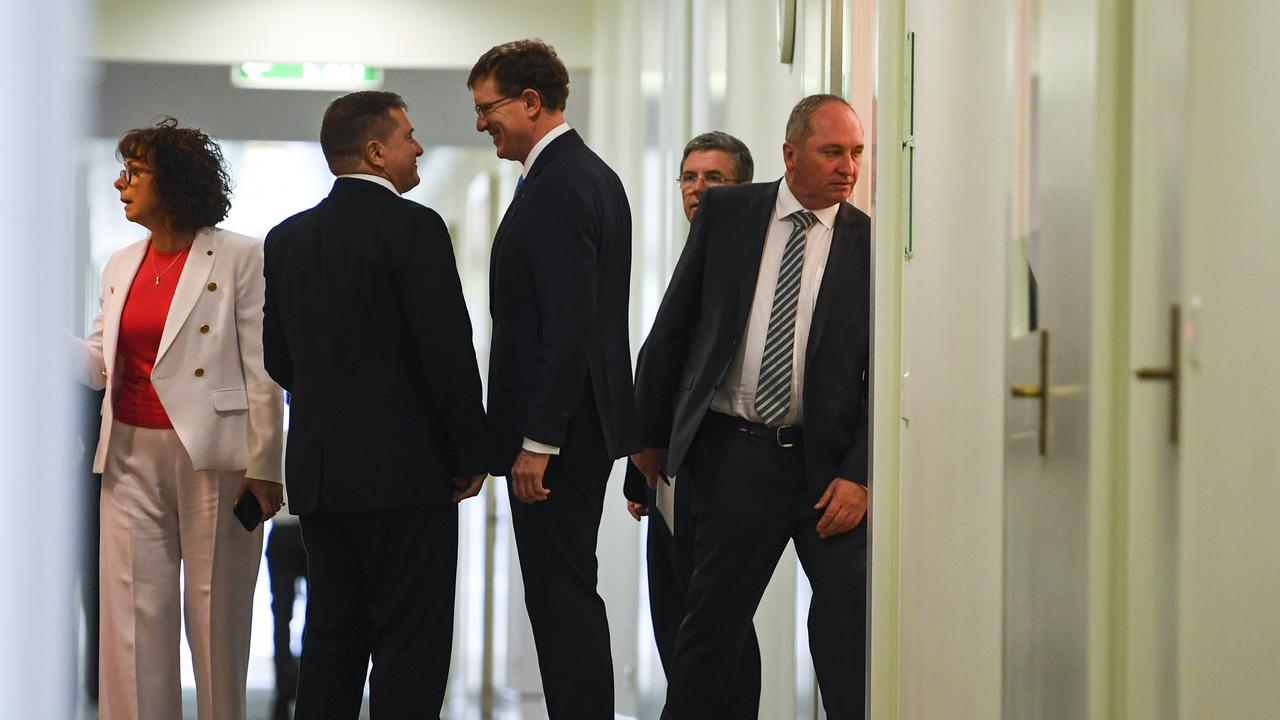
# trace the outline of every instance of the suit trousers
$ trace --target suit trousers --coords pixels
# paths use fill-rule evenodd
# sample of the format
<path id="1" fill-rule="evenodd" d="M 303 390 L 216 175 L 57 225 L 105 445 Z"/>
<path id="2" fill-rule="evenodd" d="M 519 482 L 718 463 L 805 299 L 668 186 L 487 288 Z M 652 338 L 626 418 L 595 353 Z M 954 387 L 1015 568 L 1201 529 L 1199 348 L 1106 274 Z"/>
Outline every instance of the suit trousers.
<path id="1" fill-rule="evenodd" d="M 854 720 L 864 717 L 866 538 L 864 523 L 848 533 L 824 540 L 816 532 L 818 516 L 806 491 L 802 446 L 785 448 L 737 431 L 719 415 L 708 413 L 686 460 L 693 476 L 693 512 L 697 528 L 695 543 L 695 568 L 688 594 L 689 612 L 679 630 L 662 720 L 737 719 L 729 712 L 737 667 L 755 612 L 788 540 L 792 541 L 813 590 L 808 622 L 810 650 L 827 714 L 831 720 Z"/>
<path id="2" fill-rule="evenodd" d="M 299 579 L 305 580 L 307 576 L 307 560 L 302 539 L 300 526 L 295 522 L 275 521 L 267 540 L 266 556 L 272 599 L 273 632 L 275 677 L 275 694 L 277 701 L 294 699 L 296 692 L 298 664 L 291 647 L 291 624 L 296 596 L 296 584 Z"/>
<path id="3" fill-rule="evenodd" d="M 370 713 L 373 718 L 439 718 L 444 699 L 452 648 L 458 538 L 458 508 L 453 504 L 346 513 L 316 513 L 299 517 L 307 556 L 308 594 L 295 709 L 295 720 L 353 720 L 359 716 L 367 672 L 370 691 Z"/>
<path id="4" fill-rule="evenodd" d="M 598 566 L 596 548 L 605 490 L 613 461 L 607 452 L 593 404 L 583 403 L 573 415 L 561 453 L 549 460 L 543 484 L 551 493 L 546 501 L 526 504 L 509 494 L 514 531 L 523 580 L 526 606 L 532 626 L 549 720 L 611 720 L 614 716 L 613 669 L 605 604 L 597 591 Z"/>
<path id="5" fill-rule="evenodd" d="M 180 677 L 180 613 L 184 613 L 196 684 L 199 720 L 244 720 L 253 596 L 262 546 L 262 528 L 247 533 L 231 512 L 244 472 L 197 471 L 174 430 L 138 428 L 114 421 L 104 470 L 101 503 L 100 606 L 101 616 L 99 714 L 100 720 L 169 720 L 182 717 Z M 183 573 L 184 598 L 179 599 L 179 573 Z"/>
<path id="6" fill-rule="evenodd" d="M 646 554 L 650 610 L 656 644 L 664 671 L 669 675 L 672 669 L 678 632 L 687 611 L 686 599 L 694 568 L 694 539 L 697 525 L 689 522 L 689 527 L 673 535 L 655 509 L 651 512 L 648 525 Z M 750 626 L 738 668 L 727 717 L 745 719 L 757 717 L 761 690 L 761 661 L 758 641 L 754 628 Z M 681 476 L 681 482 L 691 483 L 691 473 L 686 469 Z"/>

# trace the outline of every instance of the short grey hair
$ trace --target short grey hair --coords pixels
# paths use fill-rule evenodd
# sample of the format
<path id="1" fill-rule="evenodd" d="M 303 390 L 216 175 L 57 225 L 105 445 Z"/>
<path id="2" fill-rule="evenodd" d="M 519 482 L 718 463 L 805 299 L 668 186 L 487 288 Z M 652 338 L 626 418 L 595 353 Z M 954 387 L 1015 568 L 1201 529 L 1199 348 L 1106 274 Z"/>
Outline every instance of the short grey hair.
<path id="1" fill-rule="evenodd" d="M 794 107 L 787 121 L 785 137 L 786 141 L 793 145 L 802 145 L 812 132 L 811 118 L 813 113 L 823 105 L 833 102 L 841 104 L 848 108 L 857 117 L 856 112 L 846 100 L 839 96 L 831 94 L 814 94 L 801 99 Z"/>
<path id="2" fill-rule="evenodd" d="M 752 156 L 746 145 L 740 139 L 719 130 L 700 134 L 691 139 L 684 148 L 680 166 L 682 171 L 686 160 L 692 152 L 718 150 L 726 152 L 731 158 L 737 183 L 748 183 L 752 181 L 754 170 L 754 164 Z"/>

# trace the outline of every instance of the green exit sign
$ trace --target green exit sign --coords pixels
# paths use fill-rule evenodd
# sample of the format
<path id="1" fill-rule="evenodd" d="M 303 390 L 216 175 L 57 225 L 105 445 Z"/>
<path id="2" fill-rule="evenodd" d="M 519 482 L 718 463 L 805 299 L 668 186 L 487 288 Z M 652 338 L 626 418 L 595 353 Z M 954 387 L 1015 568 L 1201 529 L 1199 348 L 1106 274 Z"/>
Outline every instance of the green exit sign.
<path id="1" fill-rule="evenodd" d="M 263 89 L 346 91 L 379 89 L 383 84 L 384 74 L 382 69 L 358 63 L 278 63 L 249 61 L 237 64 L 231 68 L 231 83 L 237 87 Z"/>

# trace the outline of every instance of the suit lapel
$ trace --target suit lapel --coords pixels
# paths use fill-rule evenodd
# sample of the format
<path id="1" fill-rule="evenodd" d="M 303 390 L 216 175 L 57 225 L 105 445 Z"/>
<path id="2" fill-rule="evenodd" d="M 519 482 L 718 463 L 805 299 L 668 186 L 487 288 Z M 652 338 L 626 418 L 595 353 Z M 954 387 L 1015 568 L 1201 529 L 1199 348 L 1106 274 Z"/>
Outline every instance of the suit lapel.
<path id="1" fill-rule="evenodd" d="M 108 299 L 103 308 L 103 354 L 106 365 L 110 368 L 114 366 L 114 361 L 117 349 L 121 316 L 130 288 L 150 245 L 149 240 L 138 243 L 122 252 L 112 277 L 104 279 L 108 286 Z"/>
<path id="2" fill-rule="evenodd" d="M 525 195 L 526 187 L 532 180 L 525 180 L 517 189 L 501 220 L 494 237 L 492 252 L 495 257 L 501 240 L 504 236 L 511 220 L 517 213 L 522 197 Z"/>
<path id="3" fill-rule="evenodd" d="M 838 213 L 833 231 L 831 245 L 815 305 L 806 352 L 806 362 L 813 356 L 820 343 L 840 283 L 847 282 L 851 276 L 848 266 L 853 256 L 853 247 L 859 239 L 855 237 L 848 205 L 842 204 Z"/>
<path id="4" fill-rule="evenodd" d="M 213 229 L 205 228 L 198 233 L 189 252 L 175 290 L 156 355 L 156 364 L 162 359 L 189 315 L 205 287 L 205 283 L 211 272 L 215 257 L 212 253 L 217 244 Z"/>
<path id="5" fill-rule="evenodd" d="M 490 297 L 492 305 L 494 293 L 498 252 L 512 221 L 523 207 L 522 200 L 529 195 L 538 179 L 545 169 L 551 165 L 558 156 L 572 147 L 584 144 L 576 130 L 570 130 L 551 141 L 541 152 L 524 180 L 519 183 L 513 198 L 506 210 L 495 233 L 491 250 L 490 273 Z"/>
<path id="6" fill-rule="evenodd" d="M 776 202 L 779 185 L 780 181 L 767 185 L 761 185 L 763 192 L 756 195 L 746 214 L 745 228 L 741 242 L 742 250 L 737 315 L 740 325 L 744 327 L 751 307 L 761 263 L 764 248 Z"/>

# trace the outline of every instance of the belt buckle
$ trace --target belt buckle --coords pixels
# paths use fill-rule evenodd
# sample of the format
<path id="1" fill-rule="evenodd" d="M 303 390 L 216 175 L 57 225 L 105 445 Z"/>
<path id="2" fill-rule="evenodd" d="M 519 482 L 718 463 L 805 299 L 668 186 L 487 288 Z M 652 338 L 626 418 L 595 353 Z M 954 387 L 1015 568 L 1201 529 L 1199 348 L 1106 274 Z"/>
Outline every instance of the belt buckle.
<path id="1" fill-rule="evenodd" d="M 786 442 L 783 438 L 783 431 L 793 428 L 793 425 L 787 425 L 783 426 L 778 426 L 775 430 L 775 438 L 779 447 L 784 448 L 790 448 L 795 446 L 795 442 Z"/>

